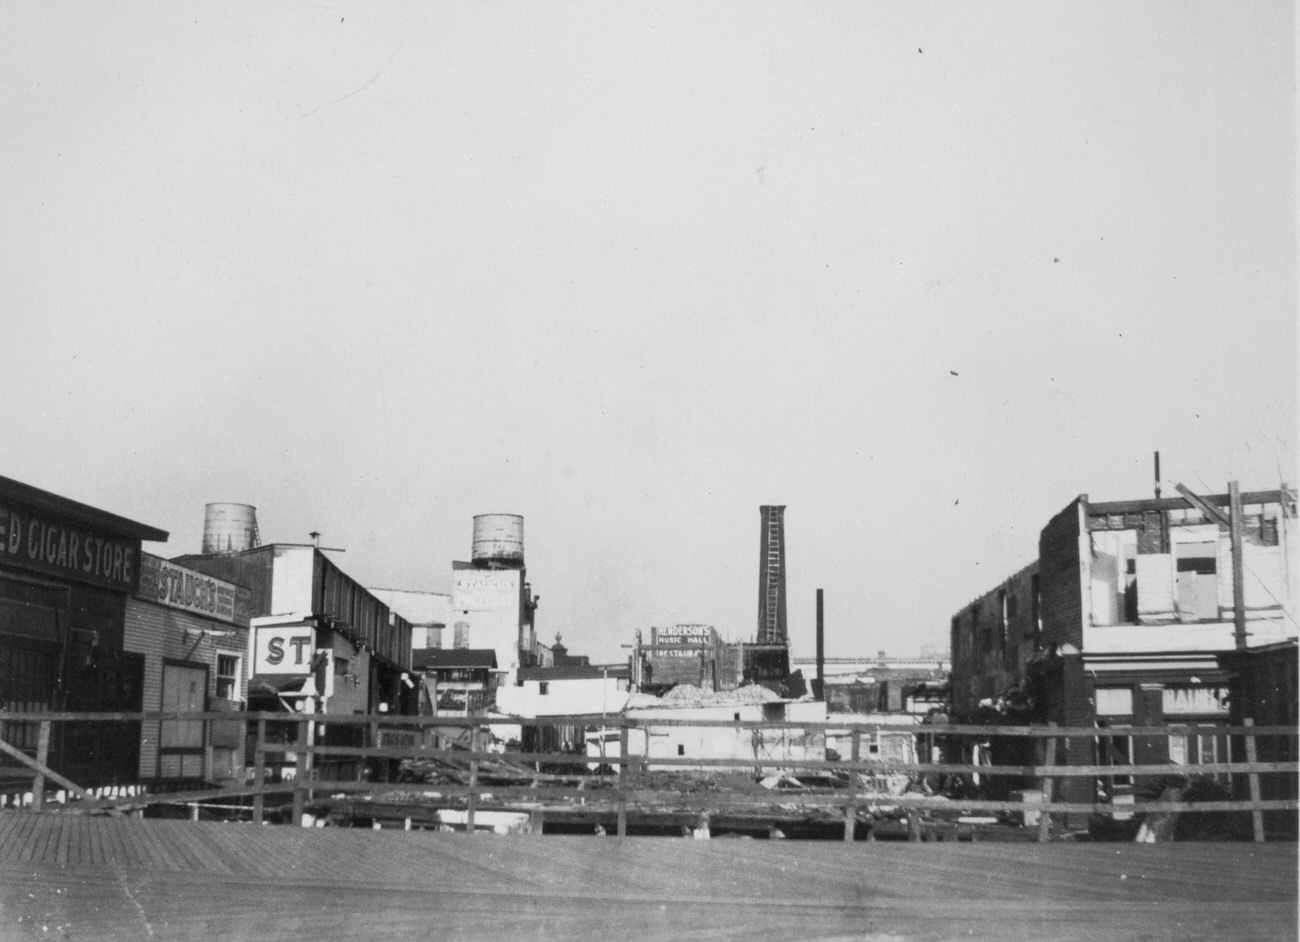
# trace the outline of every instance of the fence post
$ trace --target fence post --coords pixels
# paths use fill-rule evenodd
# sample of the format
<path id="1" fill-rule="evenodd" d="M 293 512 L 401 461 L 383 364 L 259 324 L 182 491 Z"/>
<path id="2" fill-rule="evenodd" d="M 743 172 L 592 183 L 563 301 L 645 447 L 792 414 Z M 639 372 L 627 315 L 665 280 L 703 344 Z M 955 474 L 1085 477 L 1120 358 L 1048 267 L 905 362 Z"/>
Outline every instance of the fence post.
<path id="1" fill-rule="evenodd" d="M 368 728 L 368 746 L 373 749 L 378 749 L 380 742 L 380 728 L 378 719 L 370 720 Z M 388 761 L 381 756 L 379 760 L 380 766 L 380 780 L 386 783 L 389 779 L 388 770 Z M 373 755 L 366 755 L 364 764 L 369 762 L 373 759 Z M 424 727 L 422 727 L 422 736 Z"/>
<path id="2" fill-rule="evenodd" d="M 296 766 L 294 786 L 292 794 L 292 824 L 297 827 L 302 825 L 304 802 L 306 791 L 304 779 L 310 774 L 310 764 L 307 750 L 309 743 L 310 719 L 298 719 L 296 742 Z"/>
<path id="3" fill-rule="evenodd" d="M 628 753 L 630 740 L 629 731 L 625 721 L 620 721 L 620 756 L 618 776 L 617 823 L 617 836 L 622 838 L 627 836 L 627 803 L 625 791 L 628 779 L 627 773 L 629 758 Z"/>
<path id="4" fill-rule="evenodd" d="M 265 783 L 266 759 L 265 752 L 266 730 L 266 719 L 258 719 L 254 755 L 254 784 L 256 789 L 253 804 L 253 824 L 261 825 L 264 820 L 264 795 L 262 790 Z"/>
<path id="5" fill-rule="evenodd" d="M 41 720 L 39 726 L 37 752 L 36 760 L 42 768 L 48 767 L 48 758 L 51 736 L 51 720 Z M 32 790 L 32 811 L 39 812 L 43 811 L 43 796 L 46 778 L 43 772 L 38 771 L 33 777 Z"/>
<path id="6" fill-rule="evenodd" d="M 469 785 L 471 790 L 467 800 L 466 827 L 467 834 L 471 836 L 475 833 L 475 821 L 478 798 L 478 785 L 479 761 L 476 756 L 470 760 Z M 473 726 L 471 733 L 471 753 L 478 753 L 482 747 L 481 727 Z"/>
<path id="7" fill-rule="evenodd" d="M 371 756 L 371 749 L 376 743 L 377 737 L 371 736 L 371 730 L 375 727 L 373 722 L 363 726 L 356 727 L 360 732 L 361 747 L 364 752 L 358 757 L 355 773 L 355 782 L 360 783 L 366 781 L 366 772 Z"/>
<path id="8" fill-rule="evenodd" d="M 1054 783 L 1054 778 L 1048 775 L 1043 777 L 1042 785 L 1043 797 L 1043 806 L 1040 812 L 1038 840 L 1043 843 L 1051 840 L 1051 814 L 1047 807 L 1053 799 Z M 1057 737 L 1051 736 L 1047 739 L 1044 765 L 1049 766 L 1056 765 Z M 1055 727 L 1057 723 L 1049 722 L 1048 727 Z"/>
<path id="9" fill-rule="evenodd" d="M 1257 806 L 1261 799 L 1261 793 L 1259 773 L 1252 768 L 1248 773 L 1248 780 L 1250 800 L 1252 804 L 1252 816 L 1253 836 L 1254 842 L 1264 842 L 1265 838 L 1263 819 L 1263 813 Z M 1249 766 L 1254 766 L 1257 760 L 1256 737 L 1252 732 L 1246 732 L 1245 737 L 1246 760 Z M 1242 723 L 1247 727 L 1251 727 L 1255 724 L 1253 718 L 1245 718 Z"/>
<path id="10" fill-rule="evenodd" d="M 859 773 L 856 767 L 860 753 L 860 739 L 861 731 L 854 727 L 852 734 L 851 758 L 853 765 L 850 771 L 850 799 L 845 809 L 844 829 L 843 840 L 851 843 L 855 837 L 857 805 L 856 800 Z"/>

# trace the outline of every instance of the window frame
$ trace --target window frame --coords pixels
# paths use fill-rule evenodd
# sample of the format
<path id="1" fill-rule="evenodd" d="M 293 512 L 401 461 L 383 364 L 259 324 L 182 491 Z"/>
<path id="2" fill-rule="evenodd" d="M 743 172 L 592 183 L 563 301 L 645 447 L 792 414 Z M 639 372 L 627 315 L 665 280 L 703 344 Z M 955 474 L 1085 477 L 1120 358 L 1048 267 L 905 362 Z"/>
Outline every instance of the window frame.
<path id="1" fill-rule="evenodd" d="M 223 651 L 217 651 L 213 667 L 214 685 L 214 696 L 221 699 L 240 702 L 244 699 L 240 695 L 243 657 L 238 653 Z M 223 661 L 231 662 L 233 666 L 233 671 L 229 673 L 222 671 Z M 228 682 L 229 688 L 223 691 L 223 685 Z"/>

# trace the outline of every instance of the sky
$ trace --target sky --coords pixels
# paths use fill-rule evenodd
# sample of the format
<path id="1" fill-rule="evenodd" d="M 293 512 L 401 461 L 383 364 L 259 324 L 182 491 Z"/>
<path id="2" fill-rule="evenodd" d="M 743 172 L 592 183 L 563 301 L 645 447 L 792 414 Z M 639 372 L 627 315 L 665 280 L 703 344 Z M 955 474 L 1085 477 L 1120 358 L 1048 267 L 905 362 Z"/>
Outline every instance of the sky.
<path id="1" fill-rule="evenodd" d="M 827 657 L 946 651 L 951 615 L 1036 557 L 1039 529 L 1080 493 L 1104 501 L 1151 496 L 1158 450 L 1165 494 L 1179 481 L 1199 491 L 1271 489 L 1297 480 L 1296 29 L 1290 2 L 837 2 L 21 3 L 0 7 L 0 240 L 6 314 L 0 373 L 0 474 L 165 530 L 170 541 L 144 547 L 166 557 L 199 551 L 206 502 L 254 504 L 264 542 L 307 542 L 313 530 L 347 574 L 368 586 L 448 592 L 452 560 L 469 558 L 474 514 L 522 514 L 539 637 L 605 662 L 623 658 L 637 628 L 704 621 L 734 641 L 756 633 L 760 505 L 785 504 L 789 625 L 795 656 L 813 654 L 816 589 L 824 590 Z"/>

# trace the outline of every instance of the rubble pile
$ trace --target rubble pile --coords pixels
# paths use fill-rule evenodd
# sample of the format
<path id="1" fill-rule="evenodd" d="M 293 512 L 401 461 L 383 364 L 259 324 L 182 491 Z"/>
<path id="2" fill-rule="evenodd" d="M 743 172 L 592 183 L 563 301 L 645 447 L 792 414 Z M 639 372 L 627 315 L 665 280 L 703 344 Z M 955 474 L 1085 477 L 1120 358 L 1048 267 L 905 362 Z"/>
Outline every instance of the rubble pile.
<path id="1" fill-rule="evenodd" d="M 714 692 L 691 684 L 679 684 L 668 690 L 662 697 L 645 694 L 635 694 L 628 700 L 627 708 L 631 709 L 668 706 L 678 707 L 743 706 L 773 702 L 781 699 L 778 694 L 762 686 L 751 684 L 730 691 Z"/>

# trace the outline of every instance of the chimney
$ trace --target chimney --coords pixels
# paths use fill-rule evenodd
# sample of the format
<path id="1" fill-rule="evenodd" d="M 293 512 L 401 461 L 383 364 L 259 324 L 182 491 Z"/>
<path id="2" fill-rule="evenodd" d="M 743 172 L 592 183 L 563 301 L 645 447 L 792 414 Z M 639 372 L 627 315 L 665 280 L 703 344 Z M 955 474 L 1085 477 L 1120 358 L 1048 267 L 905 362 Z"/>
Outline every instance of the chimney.
<path id="1" fill-rule="evenodd" d="M 760 509 L 761 521 L 757 643 L 788 645 L 786 600 L 785 549 L 783 516 L 786 505 L 762 505 Z"/>
<path id="2" fill-rule="evenodd" d="M 824 616 L 823 589 L 819 588 L 816 591 L 816 678 L 813 693 L 815 699 L 825 701 L 824 680 Z"/>

